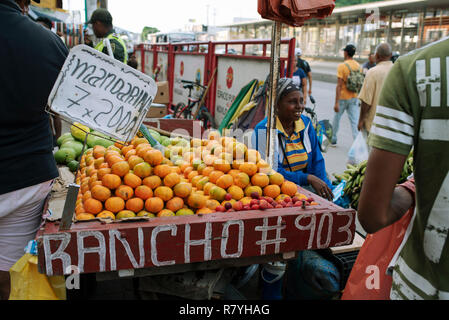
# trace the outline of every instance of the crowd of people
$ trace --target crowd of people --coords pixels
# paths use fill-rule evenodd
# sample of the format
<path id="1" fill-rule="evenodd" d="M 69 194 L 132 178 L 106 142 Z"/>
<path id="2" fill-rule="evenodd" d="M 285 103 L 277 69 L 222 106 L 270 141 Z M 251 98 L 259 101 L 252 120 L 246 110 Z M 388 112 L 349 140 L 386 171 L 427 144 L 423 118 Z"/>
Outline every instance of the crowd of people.
<path id="1" fill-rule="evenodd" d="M 405 237 L 390 264 L 392 274 L 391 299 L 449 299 L 449 286 L 447 237 L 449 228 L 449 176 L 448 91 L 446 62 L 449 55 L 449 39 L 446 38 L 402 57 L 393 64 L 391 46 L 387 43 L 380 44 L 362 67 L 354 58 L 356 47 L 350 43 L 343 48 L 344 60 L 338 67 L 334 111 L 332 144 L 336 146 L 340 120 L 344 112 L 348 113 L 353 139 L 361 130 L 366 135 L 371 149 L 358 210 L 359 222 L 368 233 L 374 233 L 398 221 L 410 207 L 416 207 Z M 0 0 L 0 29 L 10 31 L 0 33 L 1 48 L 0 95 L 3 115 L 0 120 L 0 274 L 0 299 L 7 299 L 10 291 L 9 269 L 23 254 L 23 247 L 34 238 L 42 220 L 42 210 L 50 192 L 53 179 L 59 175 L 53 156 L 54 136 L 58 136 L 58 118 L 51 118 L 45 110 L 48 96 L 68 54 L 68 49 L 57 35 L 51 31 L 51 22 L 45 20 L 33 21 L 26 16 L 29 0 Z M 293 78 L 281 78 L 278 82 L 276 101 L 276 120 L 275 167 L 284 177 L 330 201 L 333 197 L 332 184 L 327 175 L 324 160 L 318 144 L 316 131 L 308 117 L 303 114 L 307 99 L 312 93 L 312 75 L 310 65 L 303 59 L 301 49 L 295 51 L 297 63 Z M 97 9 L 88 21 L 99 41 L 94 48 L 137 69 L 135 57 L 129 56 L 123 41 L 114 31 L 111 14 L 106 9 Z M 396 186 L 398 178 L 410 150 L 414 151 L 416 195 L 411 196 Z M 264 157 L 267 122 L 266 118 L 255 127 L 252 142 Z M 426 74 L 438 75 L 431 79 Z M 86 44 L 94 46 L 87 38 Z"/>

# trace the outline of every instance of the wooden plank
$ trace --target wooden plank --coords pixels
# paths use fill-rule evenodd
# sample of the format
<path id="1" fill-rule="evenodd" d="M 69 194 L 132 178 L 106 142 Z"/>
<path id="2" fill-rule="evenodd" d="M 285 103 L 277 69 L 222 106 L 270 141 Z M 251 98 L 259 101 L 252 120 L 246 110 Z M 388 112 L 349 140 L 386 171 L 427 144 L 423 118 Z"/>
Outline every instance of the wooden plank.
<path id="1" fill-rule="evenodd" d="M 365 240 L 364 238 L 357 233 L 356 233 L 352 244 L 338 247 L 335 247 L 331 248 L 332 253 L 335 254 L 344 253 L 349 252 L 356 251 L 360 250 Z"/>
<path id="2" fill-rule="evenodd" d="M 89 273 L 166 266 L 224 259 L 261 256 L 308 249 L 324 248 L 352 244 L 355 232 L 355 211 L 351 209 L 334 210 L 318 205 L 305 208 L 295 207 L 277 209 L 245 211 L 200 215 L 156 218 L 143 222 L 128 222 L 104 224 L 98 221 L 92 221 L 74 224 L 70 230 L 59 231 L 56 223 L 47 223 L 38 234 L 39 269 L 48 275 L 68 274 L 71 266 L 77 266 L 79 273 Z"/>

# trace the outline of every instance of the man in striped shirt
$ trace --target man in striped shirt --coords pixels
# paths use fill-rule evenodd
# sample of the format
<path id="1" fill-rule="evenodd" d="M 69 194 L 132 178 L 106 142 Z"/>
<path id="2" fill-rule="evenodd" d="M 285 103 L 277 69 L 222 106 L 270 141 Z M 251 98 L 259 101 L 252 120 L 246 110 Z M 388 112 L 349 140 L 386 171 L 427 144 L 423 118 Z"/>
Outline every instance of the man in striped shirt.
<path id="1" fill-rule="evenodd" d="M 391 202 L 393 190 L 397 182 L 405 160 L 413 147 L 414 157 L 416 192 L 416 205 L 414 215 L 404 237 L 404 240 L 390 264 L 393 279 L 390 299 L 449 299 L 449 250 L 447 238 L 449 225 L 449 38 L 445 38 L 437 42 L 412 52 L 396 61 L 384 83 L 368 143 L 373 147 L 368 163 L 358 209 L 360 223 L 368 233 L 372 233 L 400 219 L 400 215 L 394 213 Z"/>

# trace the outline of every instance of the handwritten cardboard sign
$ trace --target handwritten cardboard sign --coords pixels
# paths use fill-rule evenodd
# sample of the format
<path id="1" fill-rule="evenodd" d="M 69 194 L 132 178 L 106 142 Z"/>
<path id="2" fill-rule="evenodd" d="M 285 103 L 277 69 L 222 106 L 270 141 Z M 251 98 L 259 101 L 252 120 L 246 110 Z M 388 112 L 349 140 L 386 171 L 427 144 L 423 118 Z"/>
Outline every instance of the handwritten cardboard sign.
<path id="1" fill-rule="evenodd" d="M 157 92 L 156 82 L 150 77 L 96 50 L 85 45 L 79 45 L 71 49 L 49 97 L 48 104 L 52 110 L 67 120 L 82 123 L 90 128 L 122 141 L 129 141 L 134 137 L 155 97 Z"/>

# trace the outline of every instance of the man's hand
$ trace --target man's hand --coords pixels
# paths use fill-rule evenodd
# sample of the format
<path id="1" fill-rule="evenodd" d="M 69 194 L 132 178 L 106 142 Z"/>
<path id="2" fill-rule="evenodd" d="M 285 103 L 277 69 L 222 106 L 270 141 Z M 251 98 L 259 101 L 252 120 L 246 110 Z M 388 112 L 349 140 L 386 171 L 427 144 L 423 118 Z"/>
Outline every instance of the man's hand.
<path id="1" fill-rule="evenodd" d="M 334 110 L 337 114 L 339 111 L 339 104 L 337 101 L 334 106 Z"/>
<path id="2" fill-rule="evenodd" d="M 309 88 L 308 93 L 309 97 L 312 93 L 312 92 L 311 88 Z"/>
<path id="3" fill-rule="evenodd" d="M 308 183 L 311 185 L 318 195 L 330 201 L 334 200 L 333 199 L 333 195 L 332 191 L 324 181 L 313 175 L 309 174 L 307 178 Z"/>
<path id="4" fill-rule="evenodd" d="M 360 131 L 364 129 L 365 129 L 365 120 L 363 119 L 359 119 L 358 126 L 358 131 Z"/>

